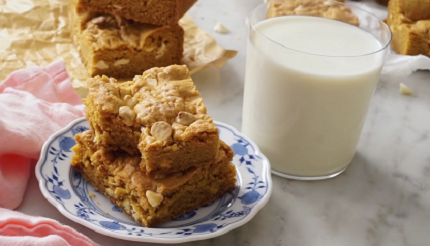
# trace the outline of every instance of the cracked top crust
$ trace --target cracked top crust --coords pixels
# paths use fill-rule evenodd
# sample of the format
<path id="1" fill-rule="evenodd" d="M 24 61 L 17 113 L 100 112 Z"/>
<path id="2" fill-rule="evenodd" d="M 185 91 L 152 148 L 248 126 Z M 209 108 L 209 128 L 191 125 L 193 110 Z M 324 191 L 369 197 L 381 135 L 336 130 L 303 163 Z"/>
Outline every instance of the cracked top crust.
<path id="1" fill-rule="evenodd" d="M 153 38 L 148 38 L 154 31 L 163 32 L 163 29 L 171 29 L 171 27 L 161 27 L 137 22 L 120 17 L 115 15 L 76 8 L 75 18 L 79 18 L 79 22 L 77 22 L 75 28 L 78 28 L 78 33 L 82 33 L 82 38 L 86 39 L 92 43 L 95 49 L 117 49 L 127 47 L 131 47 L 139 50 L 152 51 L 165 47 L 167 45 L 163 39 L 156 40 Z M 182 28 L 178 25 L 171 25 L 180 32 L 183 32 Z"/>
<path id="2" fill-rule="evenodd" d="M 142 133 L 149 132 L 151 126 L 158 122 L 168 122 L 173 130 L 173 139 L 176 140 L 186 138 L 185 133 L 189 133 L 204 132 L 209 133 L 218 132 L 211 117 L 206 114 L 206 108 L 198 91 L 190 77 L 189 72 L 186 66 L 177 65 L 173 65 L 162 68 L 153 68 L 146 71 L 141 75 L 136 76 L 132 81 L 122 83 L 118 83 L 115 79 L 104 76 L 98 76 L 88 80 L 89 95 L 87 100 L 91 100 L 93 105 L 100 114 L 111 118 L 121 117 L 120 112 L 125 112 L 127 117 L 123 119 L 124 124 L 142 132 Z M 175 119 L 179 116 L 183 115 L 185 111 L 185 115 L 192 115 L 192 121 L 188 121 L 186 125 Z M 150 133 L 146 133 L 147 142 L 157 141 Z"/>
<path id="3" fill-rule="evenodd" d="M 337 20 L 351 24 L 356 26 L 360 25 L 357 16 L 354 15 L 348 7 L 342 4 L 338 4 L 333 0 L 299 0 L 277 1 L 274 0 L 268 10 L 267 14 L 267 18 L 270 18 L 287 15 L 304 15 L 320 17 Z"/>

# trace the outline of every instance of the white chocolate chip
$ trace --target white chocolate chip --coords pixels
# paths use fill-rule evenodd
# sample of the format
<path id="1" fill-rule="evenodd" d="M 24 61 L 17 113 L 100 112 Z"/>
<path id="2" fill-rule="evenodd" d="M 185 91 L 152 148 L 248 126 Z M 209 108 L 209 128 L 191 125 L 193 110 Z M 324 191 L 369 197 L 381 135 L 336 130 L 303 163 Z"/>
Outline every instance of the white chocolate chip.
<path id="1" fill-rule="evenodd" d="M 128 64 L 130 61 L 129 59 L 122 59 L 115 61 L 114 66 L 118 67 L 119 66 Z"/>
<path id="2" fill-rule="evenodd" d="M 162 121 L 158 122 L 156 122 L 151 128 L 151 135 L 155 137 L 158 141 L 165 141 L 171 139 L 172 132 L 172 128 L 170 124 L 166 122 Z"/>
<path id="3" fill-rule="evenodd" d="M 152 191 L 151 190 L 147 190 L 146 192 L 146 196 L 151 206 L 155 208 L 156 207 L 160 205 L 163 200 L 164 196 L 160 194 Z"/>
<path id="4" fill-rule="evenodd" d="M 117 9 L 121 10 L 122 8 L 123 7 L 118 5 L 114 4 L 113 3 L 113 7 L 116 9 Z"/>
<path id="5" fill-rule="evenodd" d="M 300 5 L 294 9 L 294 12 L 297 14 L 304 13 L 305 9 L 306 8 L 301 5 Z"/>
<path id="6" fill-rule="evenodd" d="M 113 177 L 108 177 L 108 182 L 110 185 L 117 186 L 119 185 L 118 180 L 117 180 Z"/>
<path id="7" fill-rule="evenodd" d="M 95 67 L 102 70 L 108 69 L 110 67 L 102 60 L 100 60 L 96 65 L 95 63 Z"/>
<path id="8" fill-rule="evenodd" d="M 332 6 L 337 4 L 332 0 L 328 0 L 324 2 L 325 5 Z"/>
<path id="9" fill-rule="evenodd" d="M 147 84 L 151 85 L 155 87 L 157 86 L 157 80 L 152 78 L 147 78 L 146 80 Z"/>
<path id="10" fill-rule="evenodd" d="M 130 213 L 130 203 L 128 199 L 126 198 L 125 198 L 122 204 L 122 206 L 127 213 Z"/>
<path id="11" fill-rule="evenodd" d="M 182 111 L 180 111 L 175 120 L 178 123 L 182 125 L 187 126 L 194 122 L 196 119 L 196 117 L 192 114 L 188 112 Z"/>
<path id="12" fill-rule="evenodd" d="M 106 188 L 105 191 L 109 196 L 114 197 L 114 191 L 110 188 Z"/>
<path id="13" fill-rule="evenodd" d="M 114 192 L 115 193 L 115 197 L 118 198 L 122 197 L 126 194 L 126 190 L 122 188 L 118 187 L 117 187 Z"/>
<path id="14" fill-rule="evenodd" d="M 306 9 L 301 5 L 300 5 L 296 7 L 295 10 L 296 11 L 300 11 Z"/>
<path id="15" fill-rule="evenodd" d="M 413 90 L 404 84 L 402 83 L 400 83 L 400 93 L 405 95 L 409 95 L 413 94 Z"/>
<path id="16" fill-rule="evenodd" d="M 124 123 L 128 126 L 132 126 L 134 124 L 134 120 L 136 116 L 136 114 L 130 107 L 126 106 L 121 106 L 119 109 L 119 115 Z"/>
<path id="17" fill-rule="evenodd" d="M 133 94 L 137 92 L 143 87 L 144 87 L 145 84 L 145 80 L 141 79 L 140 76 L 138 77 L 134 80 L 134 83 L 131 89 Z"/>
<path id="18" fill-rule="evenodd" d="M 166 177 L 166 174 L 155 174 L 154 179 L 162 179 Z"/>
<path id="19" fill-rule="evenodd" d="M 100 135 L 101 135 L 99 131 L 97 130 L 95 130 L 95 135 L 93 141 L 94 143 L 98 143 L 100 140 Z"/>
<path id="20" fill-rule="evenodd" d="M 133 97 L 129 95 L 127 95 L 124 97 L 124 101 L 126 105 L 130 108 L 135 108 L 133 107 L 137 104 L 137 100 Z"/>
<path id="21" fill-rule="evenodd" d="M 104 16 L 101 16 L 97 17 L 91 20 L 91 23 L 96 24 L 96 25 L 99 24 L 103 23 L 106 19 Z"/>
<path id="22" fill-rule="evenodd" d="M 132 217 L 137 221 L 141 220 L 141 217 L 142 219 L 141 213 L 136 213 L 136 211 L 140 211 L 140 207 L 139 207 L 138 203 L 130 203 L 131 207 L 131 209 Z"/>
<path id="23" fill-rule="evenodd" d="M 404 23 L 411 24 L 414 22 L 412 20 L 408 18 L 403 15 L 400 15 L 400 20 Z"/>
<path id="24" fill-rule="evenodd" d="M 219 33 L 224 34 L 228 33 L 229 31 L 222 23 L 218 23 L 214 26 L 214 30 Z"/>
<path id="25" fill-rule="evenodd" d="M 165 52 L 166 48 L 166 46 L 164 42 L 163 42 L 159 48 L 157 49 L 156 54 L 156 59 L 157 59 L 163 56 Z"/>

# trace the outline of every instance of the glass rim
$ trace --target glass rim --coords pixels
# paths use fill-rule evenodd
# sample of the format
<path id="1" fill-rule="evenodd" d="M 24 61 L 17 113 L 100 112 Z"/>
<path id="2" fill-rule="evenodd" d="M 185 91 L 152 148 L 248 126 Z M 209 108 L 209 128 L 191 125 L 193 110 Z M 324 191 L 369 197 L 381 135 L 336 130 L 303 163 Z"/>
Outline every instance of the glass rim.
<path id="1" fill-rule="evenodd" d="M 344 3 L 333 0 L 326 0 L 334 3 L 335 4 L 342 5 L 352 9 L 357 9 L 364 12 L 376 20 L 381 24 L 386 27 L 390 36 L 388 42 L 384 45 L 375 37 L 370 33 L 368 31 L 364 30 L 358 26 L 354 26 L 359 28 L 367 33 L 371 35 L 381 43 L 381 48 L 373 52 L 368 53 L 360 55 L 347 55 L 341 56 L 321 55 L 303 51 L 297 50 L 286 46 L 282 44 L 275 41 L 259 31 L 254 25 L 262 21 L 260 21 L 254 24 L 252 20 L 255 13 L 257 11 L 263 6 L 267 6 L 275 2 L 284 2 L 280 0 L 273 0 L 275 1 L 270 1 L 260 4 L 253 9 L 249 15 L 249 21 L 251 28 L 266 39 L 286 49 L 297 52 L 305 54 L 314 56 L 327 57 L 333 57 L 333 58 L 337 57 L 342 58 L 340 57 L 347 58 L 362 57 L 371 55 L 379 53 L 383 51 L 389 47 L 391 43 L 393 38 L 393 34 L 389 26 L 385 22 L 380 20 L 374 15 L 368 11 L 358 7 L 354 7 L 348 6 Z M 328 19 L 328 18 L 306 15 L 285 15 L 271 18 L 277 18 L 287 16 L 304 16 L 317 18 Z M 331 20 L 338 21 L 338 20 L 331 19 Z M 349 24 L 344 22 L 342 23 Z"/>

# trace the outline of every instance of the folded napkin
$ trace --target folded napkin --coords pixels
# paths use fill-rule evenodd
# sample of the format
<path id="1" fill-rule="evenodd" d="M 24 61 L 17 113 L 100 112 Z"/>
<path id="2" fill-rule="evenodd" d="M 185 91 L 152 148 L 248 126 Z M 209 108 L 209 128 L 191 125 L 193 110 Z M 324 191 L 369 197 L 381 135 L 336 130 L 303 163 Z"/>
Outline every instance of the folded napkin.
<path id="1" fill-rule="evenodd" d="M 0 246 L 72 246 L 94 246 L 98 245 L 93 242 L 88 238 L 78 233 L 72 228 L 64 226 L 53 220 L 39 217 L 28 216 L 18 212 L 0 208 Z"/>
<path id="2" fill-rule="evenodd" d="M 31 171 L 30 166 L 31 159 L 38 159 L 41 148 L 50 135 L 64 127 L 73 120 L 84 115 L 84 107 L 80 98 L 75 92 L 71 84 L 63 62 L 58 60 L 45 68 L 33 67 L 14 72 L 4 81 L 0 85 L 0 246 L 13 245 L 97 245 L 89 239 L 70 228 L 49 219 L 28 216 L 8 209 L 13 209 L 19 206 L 23 197 Z"/>
<path id="3" fill-rule="evenodd" d="M 50 135 L 59 130 L 75 119 L 84 116 L 84 110 L 81 99 L 75 92 L 71 84 L 63 61 L 53 63 L 45 68 L 32 67 L 14 72 L 0 84 L 0 189 L 1 193 L 0 200 L 0 207 L 14 209 L 21 203 L 30 173 L 30 159 L 38 159 L 41 148 Z"/>

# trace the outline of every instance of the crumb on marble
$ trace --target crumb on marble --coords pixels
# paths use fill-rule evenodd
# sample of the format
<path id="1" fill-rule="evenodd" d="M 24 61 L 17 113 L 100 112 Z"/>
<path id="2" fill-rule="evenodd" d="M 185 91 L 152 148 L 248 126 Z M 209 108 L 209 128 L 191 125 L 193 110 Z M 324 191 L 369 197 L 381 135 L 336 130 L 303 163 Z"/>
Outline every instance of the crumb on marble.
<path id="1" fill-rule="evenodd" d="M 214 30 L 218 33 L 225 34 L 229 32 L 229 31 L 222 23 L 218 23 L 214 26 Z"/>
<path id="2" fill-rule="evenodd" d="M 404 84 L 402 83 L 400 83 L 400 93 L 404 95 L 411 95 L 413 94 L 413 90 Z"/>

